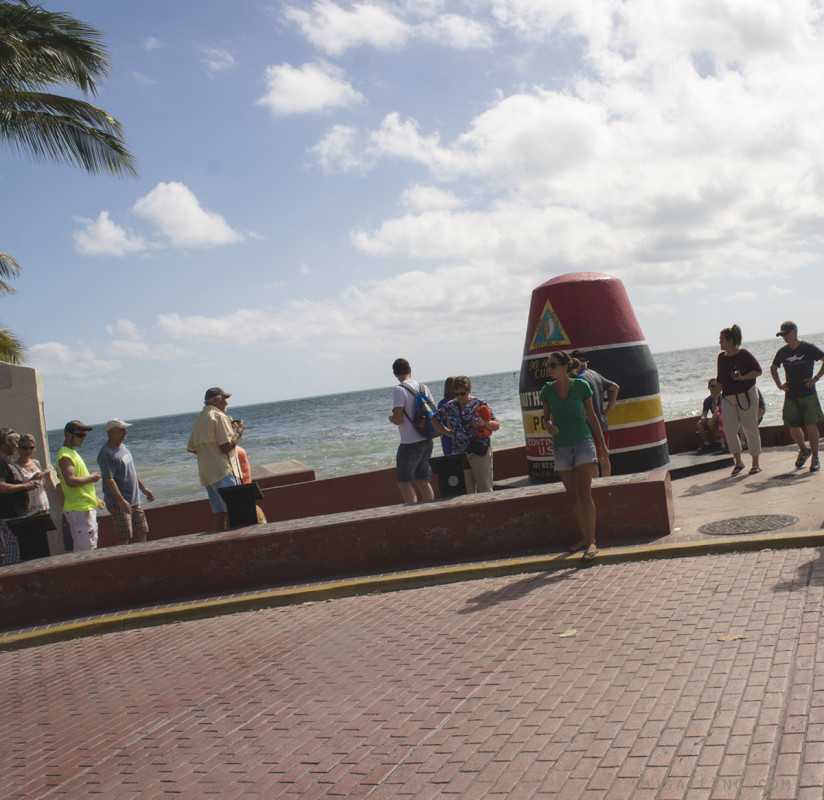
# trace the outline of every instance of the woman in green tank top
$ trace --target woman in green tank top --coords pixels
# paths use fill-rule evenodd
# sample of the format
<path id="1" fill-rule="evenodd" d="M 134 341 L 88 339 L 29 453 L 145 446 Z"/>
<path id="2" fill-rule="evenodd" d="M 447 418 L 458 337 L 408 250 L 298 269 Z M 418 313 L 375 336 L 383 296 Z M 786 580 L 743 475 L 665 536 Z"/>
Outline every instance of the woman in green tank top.
<path id="1" fill-rule="evenodd" d="M 592 390 L 587 382 L 574 376 L 582 369 L 581 363 L 564 352 L 554 352 L 548 357 L 547 366 L 552 380 L 543 387 L 540 394 L 548 431 L 553 436 L 554 469 L 560 476 L 571 500 L 573 513 L 582 538 L 570 552 L 584 551 L 583 559 L 592 560 L 598 552 L 595 539 L 596 513 L 591 491 L 592 480 L 597 474 L 597 463 L 599 458 L 596 454 L 591 431 L 599 438 L 601 460 L 610 457 L 592 401 Z"/>

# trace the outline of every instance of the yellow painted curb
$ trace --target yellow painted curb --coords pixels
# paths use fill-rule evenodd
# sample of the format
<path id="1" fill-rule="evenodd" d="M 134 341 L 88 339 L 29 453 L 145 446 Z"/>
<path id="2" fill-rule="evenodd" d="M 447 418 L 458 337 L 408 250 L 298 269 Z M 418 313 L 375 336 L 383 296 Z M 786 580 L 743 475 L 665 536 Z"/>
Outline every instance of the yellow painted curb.
<path id="1" fill-rule="evenodd" d="M 57 624 L 45 628 L 0 636 L 0 651 L 10 651 L 88 636 L 186 621 L 245 611 L 323 601 L 332 599 L 524 573 L 599 566 L 658 559 L 727 554 L 750 551 L 824 546 L 824 530 L 807 532 L 774 533 L 727 536 L 682 543 L 666 542 L 602 549 L 593 561 L 583 562 L 580 554 L 550 554 L 429 568 L 374 576 L 367 576 L 296 587 L 288 587 L 229 597 L 189 602 L 160 608 L 114 614 L 94 619 Z"/>

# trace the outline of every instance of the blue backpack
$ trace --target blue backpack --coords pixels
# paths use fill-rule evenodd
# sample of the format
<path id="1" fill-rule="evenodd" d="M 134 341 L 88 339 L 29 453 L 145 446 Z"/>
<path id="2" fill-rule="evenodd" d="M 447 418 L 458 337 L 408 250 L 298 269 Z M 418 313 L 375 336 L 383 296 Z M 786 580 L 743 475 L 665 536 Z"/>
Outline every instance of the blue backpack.
<path id="1" fill-rule="evenodd" d="M 437 411 L 437 407 L 428 392 L 428 388 L 423 384 L 419 384 L 419 389 L 417 392 L 405 383 L 399 384 L 409 391 L 415 397 L 415 407 L 414 418 L 411 419 L 404 408 L 404 414 L 412 424 L 418 434 L 426 438 L 433 438 L 440 435 L 438 430 L 432 425 L 431 418 Z"/>

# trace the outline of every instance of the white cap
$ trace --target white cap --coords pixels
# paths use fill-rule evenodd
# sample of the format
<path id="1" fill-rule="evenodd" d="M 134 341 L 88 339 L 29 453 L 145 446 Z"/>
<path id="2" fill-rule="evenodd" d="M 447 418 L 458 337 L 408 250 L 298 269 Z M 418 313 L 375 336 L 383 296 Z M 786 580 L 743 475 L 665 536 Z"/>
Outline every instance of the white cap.
<path id="1" fill-rule="evenodd" d="M 106 424 L 105 428 L 106 433 L 115 428 L 126 429 L 133 426 L 132 424 L 124 422 L 122 419 L 116 418 L 111 418 Z"/>

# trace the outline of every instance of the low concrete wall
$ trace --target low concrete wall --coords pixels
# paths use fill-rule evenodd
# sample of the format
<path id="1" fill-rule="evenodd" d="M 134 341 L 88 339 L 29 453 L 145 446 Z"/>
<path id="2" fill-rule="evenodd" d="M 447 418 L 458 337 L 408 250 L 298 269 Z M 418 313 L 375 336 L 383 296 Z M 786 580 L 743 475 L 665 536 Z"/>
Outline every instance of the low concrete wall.
<path id="1" fill-rule="evenodd" d="M 155 506 L 148 504 L 143 504 L 150 530 L 149 539 L 153 540 L 203 531 L 208 531 L 214 529 L 214 515 L 211 510 L 208 499 L 186 501 L 167 505 Z M 311 486 L 315 480 L 315 471 L 295 460 L 281 462 L 253 467 L 252 476 L 264 491 L 269 488 L 284 486 L 296 483 L 307 483 Z M 110 516 L 101 513 L 98 517 L 99 540 L 97 545 L 102 548 L 118 545 Z"/>
<path id="2" fill-rule="evenodd" d="M 49 558 L 7 567 L 0 574 L 0 624 L 7 630 L 103 612 L 243 590 L 457 562 L 516 556 L 552 550 L 573 543 L 578 537 L 568 498 L 559 484 L 552 484 L 456 498 L 414 506 L 396 506 L 319 516 L 220 533 L 206 533 L 174 537 L 159 541 Z M 658 538 L 671 532 L 674 512 L 669 474 L 662 470 L 631 480 L 619 478 L 601 480 L 592 489 L 598 512 L 598 538 L 602 543 Z"/>

